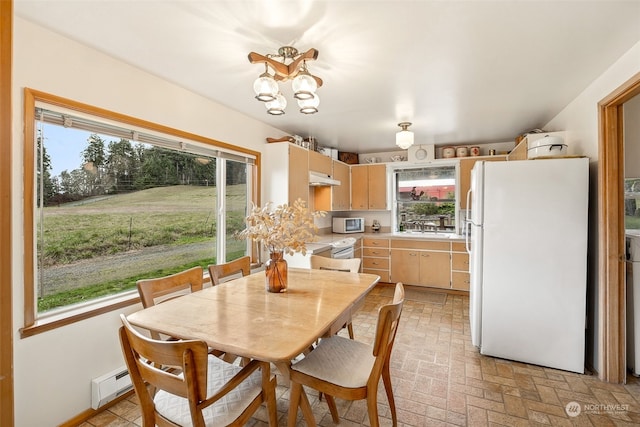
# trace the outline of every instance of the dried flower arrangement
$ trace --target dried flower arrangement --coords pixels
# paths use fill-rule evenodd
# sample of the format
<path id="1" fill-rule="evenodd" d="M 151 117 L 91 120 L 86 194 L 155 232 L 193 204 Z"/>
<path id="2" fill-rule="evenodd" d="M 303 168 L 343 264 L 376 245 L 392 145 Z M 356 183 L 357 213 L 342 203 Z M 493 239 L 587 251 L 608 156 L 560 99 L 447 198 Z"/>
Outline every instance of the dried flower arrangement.
<path id="1" fill-rule="evenodd" d="M 301 252 L 304 256 L 307 252 L 305 243 L 313 240 L 318 229 L 314 222 L 314 218 L 326 216 L 326 212 L 322 211 L 310 212 L 302 199 L 298 199 L 290 206 L 286 204 L 278 205 L 273 211 L 271 201 L 263 207 L 253 207 L 250 214 L 246 219 L 247 228 L 237 234 L 240 239 L 249 238 L 256 242 L 261 243 L 270 253 L 283 252 L 291 255 L 295 252 Z"/>

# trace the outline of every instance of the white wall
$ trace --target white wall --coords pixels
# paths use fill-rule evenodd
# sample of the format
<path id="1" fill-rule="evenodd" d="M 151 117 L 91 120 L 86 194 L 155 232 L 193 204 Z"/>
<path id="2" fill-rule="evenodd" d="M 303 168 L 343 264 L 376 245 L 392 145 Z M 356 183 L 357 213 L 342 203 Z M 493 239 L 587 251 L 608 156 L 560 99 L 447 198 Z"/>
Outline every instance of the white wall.
<path id="1" fill-rule="evenodd" d="M 15 419 L 15 426 L 56 426 L 91 407 L 90 380 L 123 365 L 117 334 L 120 310 L 24 339 L 20 339 L 19 328 L 23 326 L 23 270 L 22 163 L 23 88 L 28 87 L 224 142 L 261 151 L 267 136 L 278 135 L 284 132 L 256 121 L 160 79 L 14 16 L 13 127 L 13 189 L 12 212 L 14 218 L 12 250 L 13 276 Z M 135 306 L 121 311 L 127 313 L 141 308 Z"/>
<path id="2" fill-rule="evenodd" d="M 601 350 L 598 345 L 597 335 L 600 328 L 597 321 L 599 315 L 597 290 L 598 278 L 598 223 L 597 200 L 598 190 L 597 186 L 598 174 L 597 162 L 598 158 L 598 103 L 638 72 L 640 72 L 640 42 L 639 42 L 613 64 L 559 114 L 543 127 L 546 131 L 565 130 L 570 153 L 576 155 L 585 155 L 591 159 L 590 169 L 589 238 L 588 275 L 588 287 L 589 291 L 588 310 L 591 314 L 588 320 L 588 326 L 589 330 L 587 348 L 587 360 L 596 370 L 600 364 Z"/>

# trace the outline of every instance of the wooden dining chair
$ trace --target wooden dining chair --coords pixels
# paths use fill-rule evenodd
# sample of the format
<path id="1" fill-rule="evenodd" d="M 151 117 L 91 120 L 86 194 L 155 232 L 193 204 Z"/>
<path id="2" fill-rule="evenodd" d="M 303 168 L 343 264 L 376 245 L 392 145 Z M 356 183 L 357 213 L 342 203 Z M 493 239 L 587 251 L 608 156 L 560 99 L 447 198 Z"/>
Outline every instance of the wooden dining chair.
<path id="1" fill-rule="evenodd" d="M 211 280 L 213 286 L 219 285 L 222 281 L 221 279 L 238 274 L 245 276 L 250 274 L 250 256 L 245 256 L 238 259 L 222 264 L 213 264 L 208 266 L 208 269 Z"/>
<path id="2" fill-rule="evenodd" d="M 404 300 L 404 289 L 402 283 L 397 283 L 392 303 L 382 306 L 379 310 L 375 337 L 373 345 L 367 344 L 336 335 L 322 339 L 316 348 L 299 361 L 291 366 L 290 373 L 291 386 L 288 425 L 295 427 L 298 407 L 301 398 L 306 399 L 302 386 L 304 385 L 317 390 L 325 395 L 334 423 L 340 423 L 334 397 L 350 400 L 366 399 L 370 425 L 372 427 L 379 427 L 377 403 L 377 393 L 381 375 L 392 415 L 393 426 L 397 426 L 397 416 L 390 375 L 390 359 Z M 303 414 L 307 420 L 313 420 L 313 414 L 307 405 L 302 405 Z"/>
<path id="3" fill-rule="evenodd" d="M 203 267 L 197 266 L 171 275 L 155 278 L 137 280 L 136 285 L 143 307 L 147 308 L 166 301 L 203 289 Z M 222 357 L 229 361 L 235 360 L 235 356 L 231 355 L 227 356 L 221 351 L 214 349 L 210 349 L 210 353 L 218 357 Z M 151 338 L 158 340 L 162 339 L 161 335 L 155 331 L 150 331 Z M 168 337 L 170 341 L 176 338 Z"/>
<path id="4" fill-rule="evenodd" d="M 158 278 L 142 279 L 137 281 L 136 285 L 144 308 L 146 308 L 171 299 L 193 292 L 203 289 L 203 268 L 198 266 L 170 275 Z"/>
<path id="5" fill-rule="evenodd" d="M 137 288 L 143 307 L 147 308 L 171 299 L 182 296 L 186 294 L 198 291 L 203 289 L 203 268 L 198 266 L 170 275 L 162 277 L 138 280 L 136 283 Z M 151 331 L 151 337 L 156 340 L 160 339 L 160 335 L 156 331 Z"/>
<path id="6" fill-rule="evenodd" d="M 312 269 L 319 269 L 352 272 L 359 272 L 361 262 L 361 258 L 347 258 L 343 259 L 337 258 L 332 258 L 315 255 L 310 255 L 310 264 Z"/>
<path id="7" fill-rule="evenodd" d="M 208 270 L 212 285 L 216 286 L 238 275 L 245 276 L 250 274 L 250 256 L 245 256 L 223 264 L 213 264 L 208 266 Z M 222 357 L 230 363 L 238 359 L 237 355 L 227 354 Z M 240 359 L 241 365 L 246 365 L 251 359 L 244 357 Z"/>
<path id="8" fill-rule="evenodd" d="M 351 272 L 359 272 L 360 269 L 361 259 L 357 258 L 344 259 L 323 257 L 316 255 L 310 255 L 310 265 L 312 269 L 318 269 Z M 349 318 L 344 327 L 346 327 L 350 338 L 354 340 L 354 333 L 351 316 Z M 354 307 L 355 311 L 359 307 Z"/>
<path id="9" fill-rule="evenodd" d="M 162 341 L 147 338 L 131 326 L 125 316 L 121 315 L 122 326 L 119 331 L 121 346 L 129 373 L 140 404 L 144 427 L 162 426 L 244 426 L 261 405 L 266 402 L 270 427 L 277 427 L 277 412 L 275 396 L 276 378 L 270 372 L 270 364 L 255 360 L 243 367 L 233 365 L 208 354 L 207 343 L 198 340 Z M 179 369 L 165 369 L 167 367 Z"/>

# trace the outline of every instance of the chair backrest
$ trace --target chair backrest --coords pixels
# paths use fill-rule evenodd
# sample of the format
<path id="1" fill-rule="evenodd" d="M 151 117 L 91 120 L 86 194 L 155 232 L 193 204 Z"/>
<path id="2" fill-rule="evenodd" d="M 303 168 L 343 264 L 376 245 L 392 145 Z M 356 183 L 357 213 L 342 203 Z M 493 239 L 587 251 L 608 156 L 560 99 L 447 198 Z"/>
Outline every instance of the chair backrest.
<path id="1" fill-rule="evenodd" d="M 162 302 L 182 295 L 203 289 L 203 271 L 202 267 L 197 266 L 181 272 L 159 278 L 145 279 L 138 280 L 136 284 L 142 303 L 145 308 L 155 305 Z"/>
<path id="2" fill-rule="evenodd" d="M 384 364 L 389 362 L 403 306 L 405 295 L 404 288 L 402 283 L 397 283 L 395 289 L 394 295 L 392 303 L 380 307 L 378 314 L 375 339 L 373 345 L 373 356 L 377 358 L 370 377 L 370 381 L 378 381 Z"/>
<path id="3" fill-rule="evenodd" d="M 351 272 L 359 272 L 361 260 L 360 258 L 341 259 L 324 257 L 316 255 L 310 255 L 310 264 L 312 269 L 319 269 L 340 271 Z"/>
<path id="4" fill-rule="evenodd" d="M 245 277 L 250 274 L 250 256 L 245 256 L 238 259 L 222 264 L 213 264 L 208 266 L 208 269 L 212 285 L 216 286 L 224 281 L 220 280 L 233 275 L 240 274 Z"/>
<path id="5" fill-rule="evenodd" d="M 119 331 L 120 340 L 127 367 L 134 387 L 139 400 L 143 419 L 143 425 L 168 425 L 169 421 L 156 411 L 152 396 L 156 390 L 162 390 L 189 400 L 189 404 L 194 425 L 204 425 L 202 413 L 196 406 L 206 398 L 207 389 L 208 349 L 206 342 L 200 341 L 187 340 L 173 341 L 159 341 L 147 338 L 134 329 L 127 320 L 125 316 L 121 314 L 122 326 Z M 168 367 L 180 369 L 162 369 Z"/>

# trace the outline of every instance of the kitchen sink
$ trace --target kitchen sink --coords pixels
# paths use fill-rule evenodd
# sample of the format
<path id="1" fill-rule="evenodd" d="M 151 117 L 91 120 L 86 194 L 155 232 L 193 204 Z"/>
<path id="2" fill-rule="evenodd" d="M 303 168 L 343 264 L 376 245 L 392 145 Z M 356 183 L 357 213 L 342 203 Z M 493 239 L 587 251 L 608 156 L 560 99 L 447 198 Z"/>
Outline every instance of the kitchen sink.
<path id="1" fill-rule="evenodd" d="M 403 235 L 418 236 L 426 238 L 442 238 L 446 239 L 451 238 L 456 238 L 460 236 L 452 232 L 433 232 L 427 231 L 411 230 L 406 231 L 398 232 L 394 234 Z"/>

